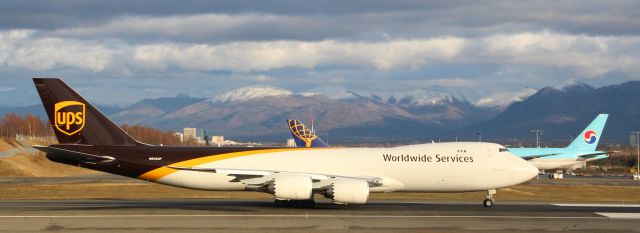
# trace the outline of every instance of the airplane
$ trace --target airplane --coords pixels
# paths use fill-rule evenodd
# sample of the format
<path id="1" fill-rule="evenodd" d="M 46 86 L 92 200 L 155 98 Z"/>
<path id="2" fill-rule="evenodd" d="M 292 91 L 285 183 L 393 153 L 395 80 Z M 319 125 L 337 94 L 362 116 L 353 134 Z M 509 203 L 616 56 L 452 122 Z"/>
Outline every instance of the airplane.
<path id="1" fill-rule="evenodd" d="M 580 136 L 575 138 L 570 145 L 564 148 L 506 148 L 513 154 L 529 161 L 540 170 L 545 170 L 563 168 L 584 162 L 592 161 L 607 158 L 610 152 L 604 151 L 597 151 L 596 149 L 599 139 L 602 135 L 604 127 L 608 118 L 608 114 L 600 114 L 581 132 Z M 304 147 L 305 144 L 298 144 L 298 141 L 311 140 L 306 145 L 313 147 L 329 147 L 323 141 L 312 132 L 308 130 L 304 124 L 296 120 L 288 120 L 289 127 L 298 147 Z M 295 124 L 297 128 L 296 132 L 293 131 L 292 124 Z M 314 141 L 319 141 L 325 144 L 316 143 Z"/>
<path id="2" fill-rule="evenodd" d="M 191 189 L 229 191 L 254 191 L 272 194 L 277 207 L 298 207 L 311 208 L 315 206 L 314 194 L 320 194 L 338 204 L 366 204 L 370 193 L 387 192 L 457 192 L 486 191 L 483 203 L 485 207 L 493 206 L 496 189 L 517 185 L 536 177 L 538 170 L 528 162 L 508 152 L 503 146 L 492 143 L 468 142 L 409 145 L 391 148 L 289 148 L 267 147 L 194 147 L 151 145 L 135 140 L 61 80 L 54 78 L 34 78 L 33 80 L 59 144 L 45 146 L 37 145 L 32 146 L 45 152 L 48 159 L 55 162 L 91 169 L 161 184 Z"/>
<path id="3" fill-rule="evenodd" d="M 603 131 L 609 114 L 599 114 L 567 147 L 561 148 L 508 148 L 510 152 L 534 164 L 538 169 L 543 170 L 565 168 L 577 164 L 607 158 L 610 152 L 596 150 L 599 140 L 602 137 Z"/>

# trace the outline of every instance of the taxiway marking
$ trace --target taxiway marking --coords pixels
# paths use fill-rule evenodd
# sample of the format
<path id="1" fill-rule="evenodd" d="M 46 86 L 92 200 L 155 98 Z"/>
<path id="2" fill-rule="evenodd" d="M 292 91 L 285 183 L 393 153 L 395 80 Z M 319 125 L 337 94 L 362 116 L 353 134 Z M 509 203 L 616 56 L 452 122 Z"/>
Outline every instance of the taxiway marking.
<path id="1" fill-rule="evenodd" d="M 570 204 L 572 203 L 568 203 L 564 204 L 551 204 L 553 205 L 563 207 L 604 207 L 625 208 L 640 208 L 640 204 L 596 204 L 580 203 Z"/>
<path id="2" fill-rule="evenodd" d="M 640 213 L 619 213 L 601 212 L 596 212 L 595 214 L 601 215 L 609 218 L 616 219 L 640 219 Z"/>

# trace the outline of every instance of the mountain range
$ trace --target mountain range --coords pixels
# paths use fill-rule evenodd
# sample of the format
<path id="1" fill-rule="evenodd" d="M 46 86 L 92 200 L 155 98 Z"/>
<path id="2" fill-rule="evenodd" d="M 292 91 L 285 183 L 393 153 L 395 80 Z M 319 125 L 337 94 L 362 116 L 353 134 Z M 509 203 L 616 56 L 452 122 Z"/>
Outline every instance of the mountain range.
<path id="1" fill-rule="evenodd" d="M 570 139 L 576 136 L 598 113 L 609 113 L 609 118 L 602 136 L 603 142 L 613 142 L 628 143 L 629 132 L 640 130 L 640 81 L 632 81 L 625 83 L 598 88 L 594 88 L 583 83 L 576 83 L 559 87 L 545 87 L 523 101 L 514 103 L 492 119 L 453 131 L 459 134 L 469 134 L 473 132 L 483 132 L 488 138 L 501 139 L 506 142 L 511 138 L 533 138 L 533 134 L 528 131 L 532 129 L 541 129 L 546 130 L 542 137 L 568 143 Z"/>
<path id="2" fill-rule="evenodd" d="M 136 124 L 177 131 L 185 127 L 205 128 L 209 135 L 221 135 L 238 140 L 248 140 L 280 142 L 289 137 L 285 123 L 287 119 L 296 118 L 310 124 L 312 120 L 319 135 L 337 143 L 407 143 L 440 140 L 450 141 L 457 137 L 461 140 L 477 140 L 479 132 L 485 140 L 508 142 L 515 140 L 531 141 L 534 137 L 528 130 L 536 128 L 545 130 L 543 138 L 549 142 L 566 143 L 588 124 L 599 113 L 609 113 L 610 117 L 603 138 L 604 142 L 626 142 L 629 131 L 640 128 L 640 91 L 640 82 L 633 81 L 620 84 L 596 88 L 572 79 L 555 87 L 547 87 L 537 90 L 530 88 L 504 93 L 495 93 L 472 103 L 464 98 L 438 88 L 420 89 L 386 96 L 366 95 L 342 89 L 329 88 L 312 90 L 302 93 L 297 93 L 277 87 L 247 87 L 238 89 L 209 98 L 197 98 L 184 95 L 143 100 L 124 108 L 97 106 L 118 123 Z M 40 105 L 17 108 L 0 108 L 0 113 L 8 112 L 44 114 Z"/>

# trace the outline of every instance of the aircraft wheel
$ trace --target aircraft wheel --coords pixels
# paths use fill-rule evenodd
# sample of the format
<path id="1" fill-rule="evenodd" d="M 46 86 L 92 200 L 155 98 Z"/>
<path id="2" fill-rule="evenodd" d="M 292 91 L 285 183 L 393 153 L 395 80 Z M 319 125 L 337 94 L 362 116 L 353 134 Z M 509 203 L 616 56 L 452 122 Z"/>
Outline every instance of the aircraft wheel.
<path id="1" fill-rule="evenodd" d="M 493 202 L 495 202 L 491 199 L 485 199 L 483 202 L 483 206 L 486 207 L 491 207 L 493 206 Z"/>

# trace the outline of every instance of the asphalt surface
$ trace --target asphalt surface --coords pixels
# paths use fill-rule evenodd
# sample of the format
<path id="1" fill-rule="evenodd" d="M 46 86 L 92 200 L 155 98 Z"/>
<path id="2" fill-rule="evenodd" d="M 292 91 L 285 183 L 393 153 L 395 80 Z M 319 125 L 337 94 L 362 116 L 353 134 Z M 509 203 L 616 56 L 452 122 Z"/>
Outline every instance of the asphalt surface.
<path id="1" fill-rule="evenodd" d="M 503 203 L 498 201 L 493 208 L 483 208 L 480 203 L 442 202 L 376 201 L 360 206 L 346 206 L 334 205 L 327 202 L 319 202 L 315 209 L 289 208 L 276 208 L 270 200 L 241 200 L 172 199 L 168 200 L 64 200 L 42 201 L 0 201 L 0 232 L 45 231 L 86 232 L 222 232 L 314 232 L 322 231 L 389 232 L 405 231 L 412 232 L 453 232 L 486 231 L 508 232 L 519 231 L 540 232 L 551 231 L 602 232 L 640 232 L 640 205 L 613 205 L 599 204 L 565 205 L 522 203 Z"/>

